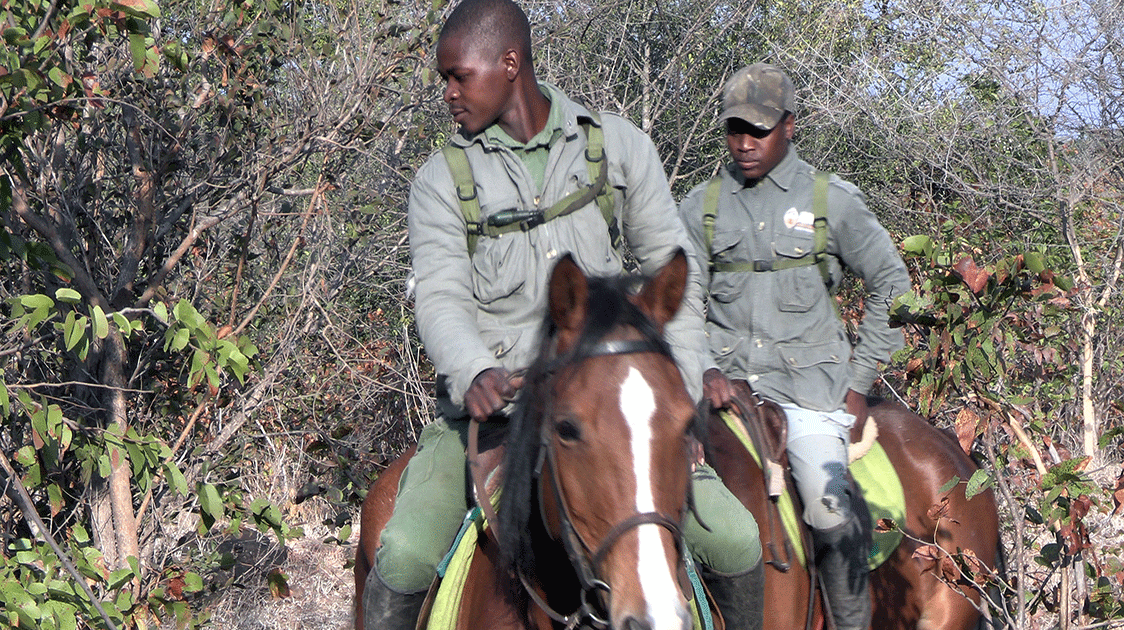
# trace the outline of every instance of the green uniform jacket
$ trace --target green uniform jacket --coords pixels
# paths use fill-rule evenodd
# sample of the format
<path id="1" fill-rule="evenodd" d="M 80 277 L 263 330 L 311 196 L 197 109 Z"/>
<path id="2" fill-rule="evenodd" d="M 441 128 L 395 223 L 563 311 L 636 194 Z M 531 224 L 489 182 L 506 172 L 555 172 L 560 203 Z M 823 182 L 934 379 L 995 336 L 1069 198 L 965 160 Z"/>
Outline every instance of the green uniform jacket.
<path id="1" fill-rule="evenodd" d="M 836 283 L 841 275 L 840 260 L 863 280 L 867 293 L 857 346 L 852 349 L 817 265 L 768 272 L 709 272 L 701 221 L 706 184 L 694 188 L 680 205 L 680 214 L 699 253 L 709 297 L 706 328 L 712 357 L 709 367 L 717 367 L 730 378 L 745 378 L 766 398 L 815 410 L 832 411 L 843 407 L 847 388 L 866 394 L 878 375 L 878 365 L 904 344 L 901 332 L 888 326 L 888 312 L 893 299 L 911 289 L 908 272 L 890 237 L 865 204 L 865 198 L 855 186 L 832 175 L 828 191 L 829 263 Z M 814 250 L 812 202 L 815 170 L 790 148 L 786 156 L 769 174 L 752 187 L 744 187 L 744 176 L 731 165 L 723 170 L 712 248 L 714 259 L 734 262 L 796 258 Z"/>
<path id="2" fill-rule="evenodd" d="M 463 396 L 475 376 L 487 368 L 523 369 L 533 361 L 545 312 L 548 277 L 559 257 L 569 251 L 587 275 L 615 275 L 622 272 L 622 255 L 612 247 L 607 225 L 596 202 L 525 232 L 513 231 L 495 238 L 481 237 L 470 260 L 467 244 L 466 223 L 445 157 L 436 151 L 419 170 L 409 195 L 409 238 L 416 284 L 416 322 L 427 353 L 446 385 L 438 396 L 439 409 L 449 419 L 464 416 Z M 605 150 L 608 160 L 608 185 L 614 188 L 616 214 L 623 236 L 645 274 L 652 274 L 668 261 L 678 246 L 687 249 L 691 272 L 684 304 L 666 332 L 692 398 L 701 398 L 701 350 L 705 348 L 700 277 L 691 245 L 679 220 L 663 168 L 651 139 L 620 115 L 601 114 Z M 542 191 L 537 190 L 530 172 L 513 151 L 488 141 L 482 132 L 469 138 L 458 133 L 449 142 L 464 147 L 477 184 L 482 220 L 500 210 L 546 208 L 589 182 L 585 154 L 586 138 L 577 118 L 591 115 L 552 86 L 543 85 L 551 101 L 564 107 L 563 135 L 551 147 Z"/>

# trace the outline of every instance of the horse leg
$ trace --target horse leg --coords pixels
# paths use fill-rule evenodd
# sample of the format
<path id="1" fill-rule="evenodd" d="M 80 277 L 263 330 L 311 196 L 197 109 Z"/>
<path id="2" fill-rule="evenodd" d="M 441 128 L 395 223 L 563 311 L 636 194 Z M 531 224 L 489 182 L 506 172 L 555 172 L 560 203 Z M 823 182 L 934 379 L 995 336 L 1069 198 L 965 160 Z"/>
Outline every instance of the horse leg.
<path id="1" fill-rule="evenodd" d="M 905 540 L 896 552 L 873 576 L 876 611 L 874 627 L 916 627 L 925 630 L 968 630 L 975 627 L 979 614 L 975 606 L 981 598 L 971 584 L 963 580 L 951 587 L 937 578 L 941 571 L 940 563 L 912 557 L 915 550 L 926 544 L 935 544 L 949 553 L 970 552 L 988 567 L 994 567 L 998 538 L 998 521 L 996 504 L 990 488 L 968 500 L 963 485 L 978 468 L 954 439 L 903 407 L 884 401 L 870 407 L 879 428 L 879 440 L 906 487 L 906 522 L 898 525 L 907 535 L 923 542 Z M 943 494 L 939 489 L 955 476 L 961 482 Z"/>
<path id="2" fill-rule="evenodd" d="M 355 589 L 355 630 L 364 630 L 363 592 L 369 572 L 374 568 L 380 535 L 393 511 L 400 477 L 416 447 L 411 447 L 384 470 L 370 486 L 361 508 L 359 536 L 354 567 Z"/>

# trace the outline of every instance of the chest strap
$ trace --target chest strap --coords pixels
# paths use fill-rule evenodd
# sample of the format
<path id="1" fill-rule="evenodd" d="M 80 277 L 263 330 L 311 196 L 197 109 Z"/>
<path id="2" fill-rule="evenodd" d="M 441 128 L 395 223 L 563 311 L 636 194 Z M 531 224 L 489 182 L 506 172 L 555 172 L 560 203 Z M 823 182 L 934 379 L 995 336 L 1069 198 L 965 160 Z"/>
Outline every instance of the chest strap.
<path id="1" fill-rule="evenodd" d="M 830 288 L 833 282 L 828 265 L 826 249 L 828 237 L 827 214 L 827 195 L 830 173 L 818 171 L 815 176 L 813 192 L 814 238 L 814 250 L 798 258 L 781 257 L 765 260 L 723 262 L 714 260 L 713 250 L 714 228 L 717 218 L 718 204 L 721 188 L 721 178 L 716 176 L 710 180 L 705 192 L 703 206 L 702 224 L 711 273 L 718 272 L 745 272 L 756 273 L 776 271 L 806 266 L 814 264 L 818 266 L 825 285 Z"/>
<path id="2" fill-rule="evenodd" d="M 595 200 L 608 227 L 613 248 L 619 248 L 621 237 L 616 222 L 611 188 L 606 188 L 608 168 L 604 147 L 604 137 L 598 114 L 593 114 L 592 119 L 583 117 L 579 122 L 586 134 L 585 157 L 590 184 L 571 193 L 544 210 L 506 209 L 495 213 L 481 221 L 481 209 L 471 166 L 464 147 L 448 144 L 442 149 L 455 184 L 458 200 L 466 222 L 468 251 L 470 256 L 474 253 L 480 236 L 496 237 L 507 232 L 527 231 L 543 223 L 571 213 L 587 205 Z"/>

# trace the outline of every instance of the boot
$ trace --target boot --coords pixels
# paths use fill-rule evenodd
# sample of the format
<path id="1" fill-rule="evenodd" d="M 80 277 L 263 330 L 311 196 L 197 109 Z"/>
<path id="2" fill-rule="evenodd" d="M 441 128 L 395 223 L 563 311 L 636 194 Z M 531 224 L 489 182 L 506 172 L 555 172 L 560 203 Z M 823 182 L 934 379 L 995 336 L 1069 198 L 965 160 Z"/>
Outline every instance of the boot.
<path id="1" fill-rule="evenodd" d="M 367 577 L 363 594 L 364 630 L 414 630 L 417 624 L 417 620 L 427 594 L 425 591 L 409 594 L 401 594 L 390 589 L 378 575 L 377 569 L 372 568 Z"/>
<path id="2" fill-rule="evenodd" d="M 729 575 L 716 572 L 706 567 L 702 567 L 702 577 L 722 616 L 727 630 L 761 630 L 763 625 L 764 603 L 764 573 L 763 562 L 759 560 L 755 567 L 744 573 Z"/>
<path id="3" fill-rule="evenodd" d="M 872 612 L 872 601 L 869 589 L 869 567 L 870 537 L 859 517 L 852 513 L 851 518 L 840 525 L 826 530 L 813 530 L 813 540 L 815 548 L 816 564 L 835 625 L 836 630 L 868 630 L 871 624 Z"/>

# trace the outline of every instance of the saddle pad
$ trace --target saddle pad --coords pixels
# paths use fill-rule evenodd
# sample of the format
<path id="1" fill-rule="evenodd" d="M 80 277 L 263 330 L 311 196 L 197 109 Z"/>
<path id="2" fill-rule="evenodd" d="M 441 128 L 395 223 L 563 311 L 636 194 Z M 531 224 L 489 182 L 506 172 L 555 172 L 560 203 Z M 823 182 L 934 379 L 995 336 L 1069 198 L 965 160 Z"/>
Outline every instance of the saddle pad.
<path id="1" fill-rule="evenodd" d="M 881 445 L 876 441 L 867 454 L 849 465 L 852 475 L 861 489 L 871 514 L 872 525 L 884 517 L 900 524 L 905 522 L 905 506 L 904 491 L 899 478 Z M 806 554 L 800 534 L 800 519 L 796 512 L 790 488 L 786 487 L 777 504 L 786 533 L 800 562 L 806 565 Z M 872 571 L 888 559 L 901 540 L 902 534 L 899 529 L 888 532 L 874 532 L 869 562 Z M 720 411 L 720 416 L 760 467 L 761 459 L 738 416 L 728 411 Z"/>
<path id="2" fill-rule="evenodd" d="M 478 506 L 469 511 L 462 522 L 461 528 L 450 550 L 437 568 L 437 578 L 431 588 L 436 590 L 425 627 L 428 630 L 455 630 L 465 584 L 477 541 L 482 534 L 486 520 Z M 713 630 L 713 620 L 709 605 L 700 609 L 696 602 L 708 602 L 707 594 L 688 553 L 686 568 L 694 597 L 690 600 L 694 630 Z"/>

